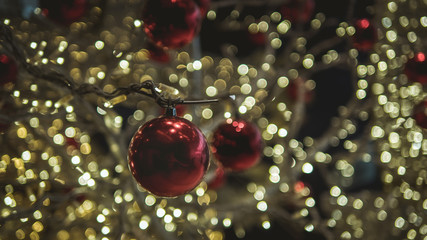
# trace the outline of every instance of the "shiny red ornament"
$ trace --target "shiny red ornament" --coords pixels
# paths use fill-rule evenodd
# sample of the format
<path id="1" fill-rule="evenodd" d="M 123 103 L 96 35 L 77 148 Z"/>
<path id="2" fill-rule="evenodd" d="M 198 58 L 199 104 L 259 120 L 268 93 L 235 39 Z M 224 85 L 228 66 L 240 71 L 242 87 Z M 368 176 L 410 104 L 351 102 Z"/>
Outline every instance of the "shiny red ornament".
<path id="1" fill-rule="evenodd" d="M 158 196 L 167 197 L 174 197 L 189 192 L 200 183 L 209 165 L 209 148 L 205 138 L 200 130 L 192 123 L 186 119 L 174 116 L 161 116 L 150 121 L 141 126 L 132 138 L 129 149 L 128 158 L 130 169 L 137 182 L 145 189 Z"/>
<path id="2" fill-rule="evenodd" d="M 360 19 L 356 21 L 355 26 L 355 32 L 352 39 L 353 41 L 353 45 L 357 50 L 362 51 L 368 51 L 372 50 L 374 46 L 378 39 L 377 30 L 373 25 L 372 22 L 367 19 L 363 18 L 365 19 Z"/>
<path id="3" fill-rule="evenodd" d="M 205 17 L 210 7 L 210 0 L 194 0 L 194 1 L 198 6 L 200 10 L 200 13 L 203 19 Z"/>
<path id="4" fill-rule="evenodd" d="M 413 118 L 415 119 L 416 124 L 422 128 L 427 129 L 427 99 L 425 99 L 425 100 L 414 107 L 414 111 L 412 117 Z"/>
<path id="5" fill-rule="evenodd" d="M 149 53 L 149 58 L 154 61 L 161 63 L 166 63 L 170 61 L 170 57 L 168 52 L 165 50 L 153 44 L 149 44 L 149 45 L 147 48 L 147 49 Z"/>
<path id="6" fill-rule="evenodd" d="M 405 66 L 404 71 L 408 79 L 412 82 L 418 82 L 422 84 L 426 84 L 427 82 L 427 63 L 425 54 L 421 52 L 417 52 L 414 57 L 408 60 Z"/>
<path id="7" fill-rule="evenodd" d="M 144 30 L 150 40 L 159 47 L 175 49 L 183 46 L 191 42 L 200 29 L 201 25 L 201 16 L 199 8 L 194 2 L 193 0 L 148 0 L 143 8 L 142 17 L 144 24 Z"/>
<path id="8" fill-rule="evenodd" d="M 287 19 L 292 22 L 304 22 L 302 23 L 308 22 L 311 18 L 313 14 L 315 6 L 315 4 L 314 0 L 289 0 L 289 2 L 281 7 L 280 12 L 281 13 L 283 18 Z"/>
<path id="9" fill-rule="evenodd" d="M 0 54 L 0 88 L 4 87 L 7 84 L 14 83 L 16 80 L 18 72 L 17 66 L 14 60 L 4 54 Z"/>
<path id="10" fill-rule="evenodd" d="M 222 167 L 218 167 L 214 172 L 212 178 L 208 181 L 207 185 L 208 189 L 213 190 L 215 190 L 223 186 L 226 181 L 226 177 L 224 169 Z"/>
<path id="11" fill-rule="evenodd" d="M 253 166 L 259 161 L 261 154 L 261 150 L 262 144 L 261 135 L 257 127 L 251 123 L 241 120 L 237 120 L 227 119 L 226 122 L 218 126 L 218 128 L 214 131 L 212 147 L 212 151 L 216 158 L 222 165 L 226 169 L 238 171 L 247 169 Z"/>
<path id="12" fill-rule="evenodd" d="M 43 15 L 55 22 L 66 26 L 71 24 L 79 20 L 84 16 L 88 9 L 89 5 L 87 0 L 40 0 L 40 6 Z"/>

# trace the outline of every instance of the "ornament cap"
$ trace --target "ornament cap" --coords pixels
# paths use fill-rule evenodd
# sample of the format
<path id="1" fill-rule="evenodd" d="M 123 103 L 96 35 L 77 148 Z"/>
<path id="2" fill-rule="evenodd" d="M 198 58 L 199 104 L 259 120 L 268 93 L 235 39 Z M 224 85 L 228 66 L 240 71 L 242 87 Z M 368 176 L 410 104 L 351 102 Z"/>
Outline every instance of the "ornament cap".
<path id="1" fill-rule="evenodd" d="M 177 116 L 176 112 L 176 108 L 173 106 L 168 106 L 166 109 L 165 115 L 168 116 Z"/>

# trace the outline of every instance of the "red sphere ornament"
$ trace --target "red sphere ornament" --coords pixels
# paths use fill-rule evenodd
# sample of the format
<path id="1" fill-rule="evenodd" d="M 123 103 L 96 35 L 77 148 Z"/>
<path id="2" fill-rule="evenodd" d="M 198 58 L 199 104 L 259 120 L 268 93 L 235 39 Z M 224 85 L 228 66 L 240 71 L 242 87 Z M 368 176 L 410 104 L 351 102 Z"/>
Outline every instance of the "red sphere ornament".
<path id="1" fill-rule="evenodd" d="M 0 87 L 4 87 L 8 84 L 15 82 L 18 72 L 17 66 L 14 60 L 4 54 L 0 54 Z"/>
<path id="2" fill-rule="evenodd" d="M 289 2 L 281 7 L 280 13 L 282 14 L 283 18 L 287 19 L 292 22 L 304 22 L 302 23 L 308 22 L 313 14 L 315 6 L 315 4 L 314 0 L 289 0 Z"/>
<path id="3" fill-rule="evenodd" d="M 89 5 L 87 0 L 40 0 L 40 6 L 43 15 L 55 22 L 66 26 L 71 24 L 81 19 L 87 11 Z"/>
<path id="4" fill-rule="evenodd" d="M 147 48 L 149 54 L 149 58 L 154 61 L 161 63 L 166 63 L 170 61 L 170 57 L 168 52 L 162 48 L 160 48 L 157 46 L 153 44 L 149 43 L 148 47 Z"/>
<path id="5" fill-rule="evenodd" d="M 373 25 L 369 20 L 364 18 L 365 19 L 360 19 L 356 21 L 355 26 L 355 34 L 354 34 L 352 39 L 353 41 L 353 45 L 357 50 L 362 51 L 368 51 L 372 50 L 374 46 L 378 39 L 377 32 L 376 28 Z"/>
<path id="6" fill-rule="evenodd" d="M 144 30 L 150 40 L 159 47 L 177 49 L 191 42 L 196 34 L 199 32 L 201 25 L 201 16 L 199 8 L 194 2 L 193 0 L 148 0 L 143 8 L 142 17 L 144 24 Z"/>
<path id="7" fill-rule="evenodd" d="M 425 54 L 421 52 L 417 52 L 413 58 L 409 59 L 405 66 L 404 71 L 404 72 L 409 80 L 413 82 L 418 82 L 422 84 L 426 84 L 427 82 L 427 63 Z"/>
<path id="8" fill-rule="evenodd" d="M 212 151 L 217 159 L 222 165 L 226 169 L 237 171 L 248 169 L 257 163 L 260 158 L 262 145 L 261 134 L 256 126 L 243 120 L 237 120 L 227 119 L 226 122 L 218 126 L 214 133 L 213 138 Z"/>
<path id="9" fill-rule="evenodd" d="M 224 185 L 225 181 L 226 181 L 226 177 L 224 169 L 222 167 L 218 167 L 213 174 L 214 174 L 212 178 L 209 182 L 208 180 L 208 184 L 207 188 L 213 190 L 215 190 L 219 188 Z"/>
<path id="10" fill-rule="evenodd" d="M 422 128 L 427 129 L 427 98 L 420 103 L 414 107 L 414 111 L 412 116 L 417 124 L 419 126 Z"/>
<path id="11" fill-rule="evenodd" d="M 141 126 L 132 138 L 129 149 L 128 158 L 130 169 L 137 182 L 144 188 L 155 195 L 165 197 L 174 197 L 189 192 L 199 184 L 207 169 L 209 164 L 209 149 L 205 138 L 201 131 L 192 123 L 185 119 L 178 117 L 165 115 L 150 121 Z"/>

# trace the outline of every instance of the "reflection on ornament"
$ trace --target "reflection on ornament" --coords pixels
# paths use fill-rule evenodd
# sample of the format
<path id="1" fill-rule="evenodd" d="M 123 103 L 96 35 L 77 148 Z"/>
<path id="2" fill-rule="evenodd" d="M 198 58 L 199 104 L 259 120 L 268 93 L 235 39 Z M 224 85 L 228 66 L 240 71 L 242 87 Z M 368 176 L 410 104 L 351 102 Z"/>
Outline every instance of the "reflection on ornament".
<path id="1" fill-rule="evenodd" d="M 128 154 L 129 165 L 133 176 L 140 185 L 150 192 L 156 195 L 166 197 L 174 197 L 186 193 L 190 191 L 199 184 L 207 169 L 209 162 L 209 149 L 205 138 L 200 130 L 192 123 L 185 119 L 174 116 L 163 116 L 154 119 L 146 123 L 138 129 L 131 141 Z"/>
<path id="2" fill-rule="evenodd" d="M 423 52 L 417 52 L 413 58 L 409 59 L 405 66 L 404 71 L 404 72 L 409 80 L 413 82 L 418 82 L 422 84 L 426 84 L 427 82 L 427 63 L 425 55 Z"/>
<path id="3" fill-rule="evenodd" d="M 193 0 L 148 0 L 145 5 L 142 14 L 142 19 L 144 23 L 144 30 L 150 40 L 159 47 L 166 48 L 171 48 L 173 49 L 182 47 L 192 41 L 195 35 L 199 32 L 201 24 L 201 16 L 199 8 L 194 2 Z"/>
<path id="4" fill-rule="evenodd" d="M 352 39 L 353 41 L 353 45 L 357 50 L 362 51 L 368 51 L 372 50 L 374 46 L 378 39 L 377 32 L 377 30 L 373 25 L 368 19 L 364 18 L 365 19 L 360 19 L 356 21 L 355 26 L 356 31 L 355 32 Z"/>
<path id="5" fill-rule="evenodd" d="M 212 151 L 217 159 L 225 169 L 230 169 L 236 171 L 248 169 L 257 163 L 260 158 L 262 144 L 261 135 L 257 127 L 251 123 L 241 120 L 237 120 L 227 119 L 227 121 L 219 126 L 214 132 L 213 138 Z"/>

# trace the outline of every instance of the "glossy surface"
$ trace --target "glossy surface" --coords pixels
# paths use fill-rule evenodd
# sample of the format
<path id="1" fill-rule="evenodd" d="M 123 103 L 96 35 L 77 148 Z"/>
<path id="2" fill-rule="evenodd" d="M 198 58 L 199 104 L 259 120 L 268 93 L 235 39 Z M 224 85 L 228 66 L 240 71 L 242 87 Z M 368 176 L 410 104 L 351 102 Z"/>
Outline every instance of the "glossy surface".
<path id="1" fill-rule="evenodd" d="M 423 101 L 414 107 L 412 118 L 414 118 L 416 122 L 417 125 L 422 128 L 427 129 L 427 100 L 425 100 Z"/>
<path id="2" fill-rule="evenodd" d="M 149 58 L 154 61 L 161 63 L 166 63 L 170 61 L 170 57 L 167 51 L 163 49 L 158 47 L 155 45 L 150 43 L 147 48 L 147 49 L 149 53 Z"/>
<path id="3" fill-rule="evenodd" d="M 15 82 L 17 77 L 18 72 L 17 70 L 17 66 L 14 60 L 10 58 L 6 55 L 1 53 L 0 58 L 0 87 L 5 86 L 6 84 Z"/>
<path id="4" fill-rule="evenodd" d="M 176 49 L 174 48 L 179 48 L 191 42 L 196 34 L 199 32 L 201 24 L 201 16 L 199 8 L 194 2 L 193 0 L 148 0 L 145 5 L 142 14 L 142 19 L 144 22 L 144 30 L 150 40 L 159 47 Z"/>
<path id="5" fill-rule="evenodd" d="M 65 25 L 69 25 L 74 22 L 80 20 L 85 14 L 88 8 L 88 0 L 40 0 L 40 7 L 42 10 L 42 14 L 53 21 L 60 24 Z"/>
<path id="6" fill-rule="evenodd" d="M 280 10 L 280 14 L 281 13 L 283 18 L 287 19 L 292 22 L 298 22 L 296 21 L 304 22 L 308 22 L 311 18 L 313 14 L 315 6 L 315 4 L 314 0 L 289 0 L 287 4 L 283 5 Z"/>
<path id="7" fill-rule="evenodd" d="M 214 176 L 212 178 L 208 183 L 208 189 L 214 190 L 219 188 L 223 186 L 226 181 L 226 177 L 224 169 L 222 167 L 218 167 L 214 172 Z"/>
<path id="8" fill-rule="evenodd" d="M 254 125 L 243 120 L 237 120 L 227 119 L 226 122 L 218 126 L 214 133 L 213 139 L 212 150 L 216 158 L 222 165 L 226 169 L 230 169 L 236 171 L 248 169 L 257 163 L 260 157 L 262 144 L 261 135 L 257 127 Z"/>
<path id="9" fill-rule="evenodd" d="M 128 158 L 130 169 L 134 177 L 141 186 L 150 192 L 158 196 L 169 197 L 177 196 L 188 192 L 198 185 L 207 170 L 209 162 L 209 149 L 205 138 L 200 130 L 192 123 L 185 119 L 171 116 L 164 116 L 152 120 L 141 126 L 135 134 L 131 141 L 128 154 Z"/>
<path id="10" fill-rule="evenodd" d="M 416 82 L 418 82 L 422 84 L 426 84 L 427 82 L 427 62 L 425 54 L 421 52 L 417 52 L 413 58 L 409 59 L 405 65 L 404 72 L 406 75 L 409 81 Z"/>
<path id="11" fill-rule="evenodd" d="M 372 50 L 376 42 L 378 41 L 377 30 L 369 20 L 364 18 L 365 19 L 360 19 L 356 21 L 355 26 L 355 33 L 353 36 L 353 45 L 357 50 L 362 51 L 368 51 Z"/>

